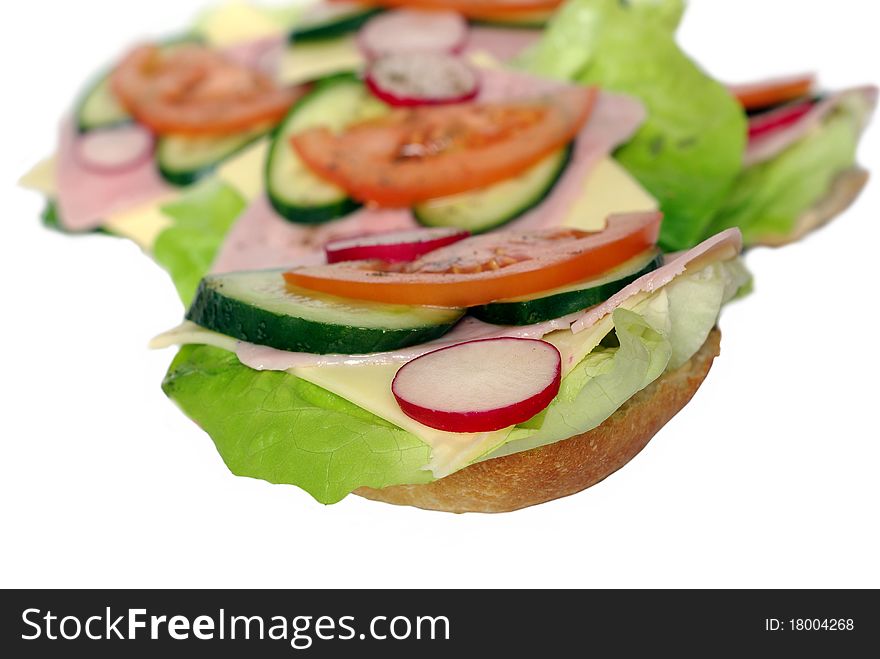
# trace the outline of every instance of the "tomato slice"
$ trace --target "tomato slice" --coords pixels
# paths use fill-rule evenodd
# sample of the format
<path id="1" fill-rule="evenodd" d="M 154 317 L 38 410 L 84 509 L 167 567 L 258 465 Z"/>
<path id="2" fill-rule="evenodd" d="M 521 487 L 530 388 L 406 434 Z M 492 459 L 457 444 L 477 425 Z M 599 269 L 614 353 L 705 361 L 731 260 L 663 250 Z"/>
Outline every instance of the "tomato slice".
<path id="1" fill-rule="evenodd" d="M 745 110 L 753 110 L 772 106 L 787 102 L 808 95 L 811 91 L 815 83 L 815 77 L 811 74 L 805 74 L 745 84 L 728 86 L 730 90 Z"/>
<path id="2" fill-rule="evenodd" d="M 316 127 L 292 136 L 291 142 L 301 158 L 314 173 L 344 189 L 356 200 L 386 207 L 405 207 L 431 199 L 485 187 L 516 176 L 572 140 L 588 119 L 596 96 L 595 88 L 568 87 L 550 96 L 525 101 L 400 109 L 380 118 L 357 124 L 336 135 L 326 127 Z"/>
<path id="3" fill-rule="evenodd" d="M 469 18 L 512 17 L 518 14 L 554 10 L 562 4 L 563 0 L 367 0 L 366 4 L 378 6 L 432 10 L 448 10 L 455 11 Z M 331 0 L 331 2 L 345 2 L 349 0 Z"/>
<path id="4" fill-rule="evenodd" d="M 198 44 L 187 44 L 169 50 L 150 45 L 137 47 L 127 55 L 113 72 L 111 80 L 112 89 L 124 107 L 140 122 L 158 134 L 207 135 L 222 135 L 238 133 L 264 125 L 277 123 L 302 93 L 302 89 L 280 88 L 268 76 L 228 59 L 221 53 Z"/>
<path id="5" fill-rule="evenodd" d="M 611 216 L 604 231 L 590 233 L 566 228 L 526 232 L 508 231 L 472 237 L 432 252 L 413 262 L 393 264 L 377 261 L 348 262 L 300 268 L 284 273 L 285 280 L 292 286 L 352 299 L 425 306 L 466 307 L 484 304 L 497 300 L 541 292 L 599 275 L 653 246 L 657 240 L 662 214 L 653 212 Z"/>

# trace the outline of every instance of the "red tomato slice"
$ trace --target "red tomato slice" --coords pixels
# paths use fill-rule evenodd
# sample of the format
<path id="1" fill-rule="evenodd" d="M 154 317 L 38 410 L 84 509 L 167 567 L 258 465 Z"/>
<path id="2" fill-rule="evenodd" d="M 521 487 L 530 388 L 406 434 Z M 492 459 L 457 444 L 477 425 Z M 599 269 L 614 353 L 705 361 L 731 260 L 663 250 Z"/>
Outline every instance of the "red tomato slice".
<path id="1" fill-rule="evenodd" d="M 317 127 L 295 135 L 291 139 L 294 148 L 313 172 L 344 189 L 355 199 L 384 207 L 406 207 L 427 200 L 482 188 L 516 176 L 572 140 L 588 119 L 596 96 L 595 88 L 571 87 L 546 97 L 519 102 L 408 108 L 397 110 L 384 117 L 355 125 L 337 135 L 325 127 Z"/>
<path id="2" fill-rule="evenodd" d="M 541 292 L 599 275 L 653 246 L 657 240 L 662 214 L 656 212 L 611 216 L 604 231 L 592 233 L 566 228 L 526 232 L 508 231 L 472 237 L 432 252 L 413 262 L 393 264 L 377 261 L 350 262 L 299 268 L 283 274 L 289 285 L 351 299 L 425 306 L 466 307 L 484 304 L 497 300 Z"/>
<path id="3" fill-rule="evenodd" d="M 511 17 L 521 13 L 556 10 L 564 0 L 368 0 L 365 4 L 388 7 L 433 10 L 452 10 L 470 18 Z M 346 0 L 331 0 L 331 2 L 348 1 Z"/>
<path id="4" fill-rule="evenodd" d="M 302 93 L 300 89 L 280 88 L 266 75 L 230 60 L 218 52 L 196 43 L 169 49 L 161 49 L 155 46 L 140 46 L 125 57 L 112 74 L 112 89 L 123 105 L 138 121 L 158 134 L 209 135 L 234 134 L 264 125 L 277 123 Z"/>
<path id="5" fill-rule="evenodd" d="M 728 86 L 731 92 L 746 110 L 753 110 L 780 104 L 808 95 L 811 91 L 815 83 L 815 77 L 811 74 L 774 79 L 753 83 Z"/>

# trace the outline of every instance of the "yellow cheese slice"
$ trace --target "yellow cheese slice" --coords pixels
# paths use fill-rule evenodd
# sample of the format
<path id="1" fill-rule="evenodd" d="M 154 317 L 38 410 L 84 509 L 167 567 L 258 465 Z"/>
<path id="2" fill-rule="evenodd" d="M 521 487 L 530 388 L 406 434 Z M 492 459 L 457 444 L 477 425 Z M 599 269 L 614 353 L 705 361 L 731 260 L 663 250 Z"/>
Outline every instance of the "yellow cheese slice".
<path id="1" fill-rule="evenodd" d="M 146 252 L 150 252 L 159 234 L 167 228 L 173 225 L 173 220 L 161 212 L 161 206 L 173 200 L 177 196 L 173 194 L 159 200 L 155 200 L 126 211 L 112 215 L 105 220 L 103 227 L 114 234 L 131 240 Z"/>
<path id="2" fill-rule="evenodd" d="M 363 66 L 364 60 L 354 38 L 350 37 L 340 37 L 342 38 L 296 44 L 286 49 L 282 56 L 277 75 L 279 82 L 286 85 L 295 85 L 325 77 L 333 74 L 358 70 Z"/>
<path id="3" fill-rule="evenodd" d="M 196 25 L 198 32 L 212 45 L 222 47 L 281 34 L 285 31 L 285 25 L 271 11 L 237 0 L 225 4 L 202 15 Z"/>
<path id="4" fill-rule="evenodd" d="M 606 157 L 597 163 L 587 180 L 581 193 L 570 208 L 563 224 L 570 227 L 591 231 L 604 229 L 608 215 L 623 212 L 653 211 L 658 209 L 658 203 L 623 167 L 610 157 Z"/>
<path id="5" fill-rule="evenodd" d="M 263 176 L 264 170 L 264 164 L 269 150 L 269 138 L 263 138 L 254 143 L 220 165 L 217 171 L 217 175 L 221 180 L 234 188 L 246 199 L 250 201 L 259 196 L 264 190 Z"/>
<path id="6" fill-rule="evenodd" d="M 19 185 L 25 188 L 39 192 L 48 197 L 54 197 L 56 189 L 55 181 L 56 179 L 56 160 L 54 156 L 51 156 L 42 160 L 32 167 L 19 181 Z"/>

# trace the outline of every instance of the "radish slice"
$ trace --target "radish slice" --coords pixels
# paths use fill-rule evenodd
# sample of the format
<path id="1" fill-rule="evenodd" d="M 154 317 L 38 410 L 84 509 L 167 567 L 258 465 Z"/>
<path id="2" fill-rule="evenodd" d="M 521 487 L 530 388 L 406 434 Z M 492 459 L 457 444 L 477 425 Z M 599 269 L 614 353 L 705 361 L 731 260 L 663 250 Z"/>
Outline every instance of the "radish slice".
<path id="1" fill-rule="evenodd" d="M 136 123 L 123 126 L 90 132 L 79 138 L 76 151 L 78 159 L 84 167 L 96 172 L 106 174 L 115 174 L 130 170 L 144 162 L 152 155 L 154 143 L 152 133 Z"/>
<path id="2" fill-rule="evenodd" d="M 559 391 L 561 379 L 561 359 L 559 351 L 551 344 L 540 340 L 504 337 L 471 341 L 430 352 L 407 363 L 398 371 L 392 383 L 392 391 L 402 411 L 410 417 L 429 427 L 452 432 L 489 432 L 527 421 L 547 407 Z"/>
<path id="3" fill-rule="evenodd" d="M 468 35 L 468 27 L 464 18 L 455 12 L 443 11 L 398 10 L 383 13 L 372 19 L 364 26 L 359 34 L 359 44 L 367 58 L 376 58 L 384 55 L 423 52 L 457 53 L 463 49 Z"/>
<path id="4" fill-rule="evenodd" d="M 366 83 L 373 95 L 390 105 L 397 106 L 435 105 L 467 102 L 475 98 L 479 88 L 478 74 L 462 59 L 450 55 L 435 53 L 414 53 L 385 56 L 375 61 L 367 70 Z"/>
<path id="5" fill-rule="evenodd" d="M 795 123 L 808 114 L 815 104 L 813 100 L 810 100 L 782 107 L 750 118 L 748 130 L 749 140 L 753 141 L 776 131 L 781 130 Z"/>
<path id="6" fill-rule="evenodd" d="M 328 263 L 376 259 L 388 262 L 405 262 L 412 261 L 429 252 L 459 241 L 469 236 L 469 232 L 453 228 L 432 229 L 388 232 L 361 237 L 333 241 L 324 246 Z"/>

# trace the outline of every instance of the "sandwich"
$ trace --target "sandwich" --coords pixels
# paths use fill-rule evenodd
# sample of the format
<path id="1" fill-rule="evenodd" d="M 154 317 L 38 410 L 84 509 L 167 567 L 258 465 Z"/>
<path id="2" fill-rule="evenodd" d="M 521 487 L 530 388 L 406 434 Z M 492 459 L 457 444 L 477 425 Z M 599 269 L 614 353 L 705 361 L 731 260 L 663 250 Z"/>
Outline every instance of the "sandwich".
<path id="1" fill-rule="evenodd" d="M 746 246 L 785 244 L 797 240 L 842 212 L 856 198 L 868 175 L 857 163 L 858 141 L 876 105 L 877 88 L 870 86 L 840 91 L 821 90 L 811 74 L 731 85 L 712 80 L 676 46 L 674 32 L 681 15 L 681 2 L 661 0 L 649 4 L 667 20 L 614 0 L 568 0 L 551 19 L 540 40 L 517 58 L 516 66 L 537 75 L 595 85 L 641 99 L 648 117 L 634 137 L 614 154 L 617 161 L 655 197 L 667 217 L 660 237 L 665 249 L 685 249 L 726 227 L 740 227 Z"/>
<path id="2" fill-rule="evenodd" d="M 580 229 L 595 230 L 610 213 L 660 208 L 666 215 L 659 242 L 666 250 L 686 250 L 725 227 L 741 227 L 747 245 L 780 244 L 797 239 L 841 211 L 856 195 L 868 176 L 856 163 L 857 141 L 876 100 L 871 87 L 833 94 L 801 89 L 802 96 L 823 100 L 786 127 L 771 119 L 756 133 L 749 127 L 759 116 L 738 101 L 736 89 L 712 79 L 678 48 L 673 35 L 685 9 L 681 0 L 572 0 L 564 4 L 558 0 L 379 0 L 353 3 L 328 0 L 299 10 L 265 10 L 238 3 L 206 13 L 182 39 L 160 39 L 125 54 L 85 89 L 62 127 L 58 155 L 36 167 L 22 182 L 47 195 L 46 223 L 67 231 L 99 230 L 133 239 L 169 272 L 183 302 L 188 305 L 204 274 L 320 260 L 326 241 L 372 233 L 440 225 L 476 232 L 532 226 L 538 216 L 551 225 L 567 225 L 574 216 Z M 416 205 L 393 207 L 359 199 L 327 181 L 290 146 L 294 132 L 324 126 L 330 131 L 398 106 L 534 99 L 553 91 L 551 80 L 599 87 L 591 117 L 578 141 L 593 144 L 591 149 L 558 153 L 522 180 L 496 189 L 488 211 L 475 220 L 472 199 L 461 208 L 455 199 L 433 198 Z M 166 75 L 182 79 L 195 53 L 214 62 L 200 86 L 217 90 L 234 75 L 269 89 L 284 100 L 257 124 L 187 126 L 193 104 L 179 103 L 156 124 L 113 84 L 145 48 L 161 59 Z M 505 191 L 515 186 L 522 196 L 508 199 Z"/>
<path id="3" fill-rule="evenodd" d="M 692 398 L 719 351 L 717 322 L 721 307 L 746 287 L 750 279 L 739 258 L 742 237 L 735 228 L 723 232 L 680 254 L 664 255 L 656 246 L 662 214 L 652 211 L 611 216 L 603 230 L 589 231 L 563 227 L 523 230 L 506 229 L 476 236 L 434 229 L 391 233 L 327 244 L 325 264 L 209 275 L 202 282 L 183 324 L 153 339 L 153 348 L 182 345 L 162 384 L 167 395 L 212 438 L 221 456 L 233 474 L 299 486 L 323 504 L 335 503 L 351 493 L 384 502 L 450 512 L 507 512 L 579 492 L 623 466 Z"/>

